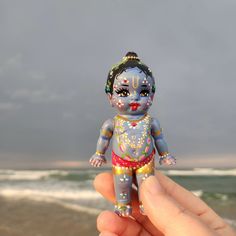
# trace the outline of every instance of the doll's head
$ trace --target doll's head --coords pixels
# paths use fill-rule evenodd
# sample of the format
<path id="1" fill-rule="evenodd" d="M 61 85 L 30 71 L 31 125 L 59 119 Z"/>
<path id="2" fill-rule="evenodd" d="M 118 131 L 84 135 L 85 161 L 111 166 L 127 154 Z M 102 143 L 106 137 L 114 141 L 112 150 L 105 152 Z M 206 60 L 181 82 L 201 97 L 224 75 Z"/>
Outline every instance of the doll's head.
<path id="1" fill-rule="evenodd" d="M 145 114 L 151 106 L 155 91 L 155 81 L 151 71 L 146 65 L 141 62 L 136 53 L 132 52 L 128 52 L 121 62 L 112 67 L 112 68 L 109 72 L 105 89 L 105 91 L 112 106 L 121 114 L 130 115 L 134 115 Z"/>

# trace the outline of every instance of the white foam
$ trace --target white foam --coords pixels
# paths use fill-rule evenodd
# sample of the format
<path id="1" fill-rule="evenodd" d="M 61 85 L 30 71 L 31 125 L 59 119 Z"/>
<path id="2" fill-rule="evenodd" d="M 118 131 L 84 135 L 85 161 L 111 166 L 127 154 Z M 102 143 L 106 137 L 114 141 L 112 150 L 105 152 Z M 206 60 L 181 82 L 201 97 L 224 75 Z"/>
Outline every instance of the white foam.
<path id="1" fill-rule="evenodd" d="M 67 171 L 51 170 L 45 170 L 41 171 L 35 170 L 36 171 L 26 170 L 22 171 L 20 170 L 14 171 L 16 170 L 0 170 L 0 180 L 39 180 L 47 177 L 51 175 L 60 175 L 64 176 L 68 175 L 68 173 Z"/>
<path id="2" fill-rule="evenodd" d="M 235 219 L 231 219 L 225 218 L 224 219 L 227 223 L 235 228 L 236 228 L 236 220 Z"/>
<path id="3" fill-rule="evenodd" d="M 9 198 L 17 196 L 23 198 L 41 198 L 39 199 L 48 198 L 54 199 L 69 200 L 88 200 L 101 199 L 101 195 L 94 191 L 90 190 L 83 190 L 79 191 L 65 190 L 67 191 L 55 190 L 51 191 L 46 189 L 42 190 L 32 189 L 27 189 L 17 188 L 19 189 L 9 188 L 5 187 L 5 188 L 0 189 L 0 195 L 5 197 L 9 197 Z"/>
<path id="4" fill-rule="evenodd" d="M 227 201 L 228 199 L 228 195 L 226 194 L 219 193 L 215 193 L 215 197 L 218 199 L 222 200 L 223 201 Z"/>
<path id="5" fill-rule="evenodd" d="M 191 191 L 195 196 L 200 197 L 203 195 L 203 190 L 195 190 Z"/>
<path id="6" fill-rule="evenodd" d="M 169 170 L 165 171 L 166 174 L 170 176 L 236 176 L 236 169 L 229 169 L 223 170 L 219 169 L 207 168 L 196 168 L 192 170 Z"/>
<path id="7" fill-rule="evenodd" d="M 100 210 L 95 208 L 82 206 L 77 204 L 70 203 L 66 203 L 61 200 L 53 198 L 49 196 L 31 195 L 28 194 L 12 195 L 13 193 L 12 191 L 9 195 L 9 192 L 4 192 L 6 193 L 0 194 L 4 197 L 11 197 L 11 199 L 15 199 L 19 200 L 23 199 L 27 199 L 35 201 L 58 204 L 68 209 L 74 210 L 75 211 L 88 213 L 93 215 L 97 215 L 102 211 Z"/>
<path id="8" fill-rule="evenodd" d="M 26 199 L 36 201 L 51 203 L 55 203 L 60 205 L 66 208 L 81 212 L 84 212 L 95 215 L 99 214 L 102 211 L 95 208 L 90 207 L 82 206 L 76 203 L 77 204 L 66 202 L 67 201 L 92 200 L 102 199 L 101 195 L 100 195 L 96 192 L 92 190 L 73 190 L 75 191 L 69 190 L 58 190 L 56 189 L 52 190 L 44 189 L 40 190 L 34 189 L 26 189 L 18 186 L 17 188 L 11 187 L 0 188 L 0 196 L 7 198 L 14 199 Z"/>

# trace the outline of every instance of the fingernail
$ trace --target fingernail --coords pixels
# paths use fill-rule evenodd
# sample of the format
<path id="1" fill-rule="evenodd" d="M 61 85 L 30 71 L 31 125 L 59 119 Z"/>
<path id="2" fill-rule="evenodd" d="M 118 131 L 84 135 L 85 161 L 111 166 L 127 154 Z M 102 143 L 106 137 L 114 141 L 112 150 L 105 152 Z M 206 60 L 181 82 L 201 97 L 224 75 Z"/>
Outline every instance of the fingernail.
<path id="1" fill-rule="evenodd" d="M 162 187 L 155 176 L 151 176 L 149 177 L 145 180 L 143 184 L 144 184 L 145 188 L 146 191 L 153 195 L 155 195 L 161 192 L 163 192 L 163 188 Z"/>

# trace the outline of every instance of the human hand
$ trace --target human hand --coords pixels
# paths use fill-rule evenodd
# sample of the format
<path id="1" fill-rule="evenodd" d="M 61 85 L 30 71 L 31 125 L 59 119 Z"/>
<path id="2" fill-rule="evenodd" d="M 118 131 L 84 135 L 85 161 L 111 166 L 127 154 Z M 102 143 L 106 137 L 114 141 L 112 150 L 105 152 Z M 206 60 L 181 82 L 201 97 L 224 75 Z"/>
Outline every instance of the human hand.
<path id="1" fill-rule="evenodd" d="M 168 153 L 169 154 L 163 155 L 165 156 L 160 156 L 159 163 L 160 165 L 164 164 L 169 165 L 175 165 L 176 163 L 176 158 Z"/>
<path id="2" fill-rule="evenodd" d="M 229 225 L 225 223 L 223 219 L 216 214 L 207 204 L 187 190 L 159 172 L 155 175 L 148 178 L 142 183 L 140 191 L 143 204 L 146 216 L 141 215 L 139 212 L 139 204 L 136 190 L 133 191 L 133 211 L 132 218 L 124 218 L 117 215 L 113 212 L 105 211 L 98 216 L 97 223 L 98 230 L 101 232 L 100 236 L 134 236 L 136 235 L 149 236 L 153 235 L 158 236 L 214 236 L 236 236 L 235 233 Z M 102 173 L 97 176 L 94 182 L 94 185 L 97 191 L 110 201 L 114 203 L 115 201 L 115 197 L 112 174 L 108 173 Z"/>
<path id="3" fill-rule="evenodd" d="M 99 155 L 95 153 L 90 159 L 89 161 L 91 165 L 95 167 L 99 167 L 103 164 L 106 163 L 106 159 L 104 155 L 100 155 L 99 153 Z"/>

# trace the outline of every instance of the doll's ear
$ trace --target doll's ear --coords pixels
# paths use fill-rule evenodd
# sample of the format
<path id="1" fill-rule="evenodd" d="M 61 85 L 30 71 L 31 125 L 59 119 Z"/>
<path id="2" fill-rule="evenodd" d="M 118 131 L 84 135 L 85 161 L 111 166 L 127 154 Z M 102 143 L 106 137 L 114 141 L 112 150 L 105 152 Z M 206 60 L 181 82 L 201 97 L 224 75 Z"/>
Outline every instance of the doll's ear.
<path id="1" fill-rule="evenodd" d="M 108 93 L 107 92 L 107 97 L 109 102 L 112 107 L 114 106 L 112 102 L 112 94 Z"/>
<path id="2" fill-rule="evenodd" d="M 151 97 L 151 101 L 153 101 L 154 97 L 154 93 Z"/>

